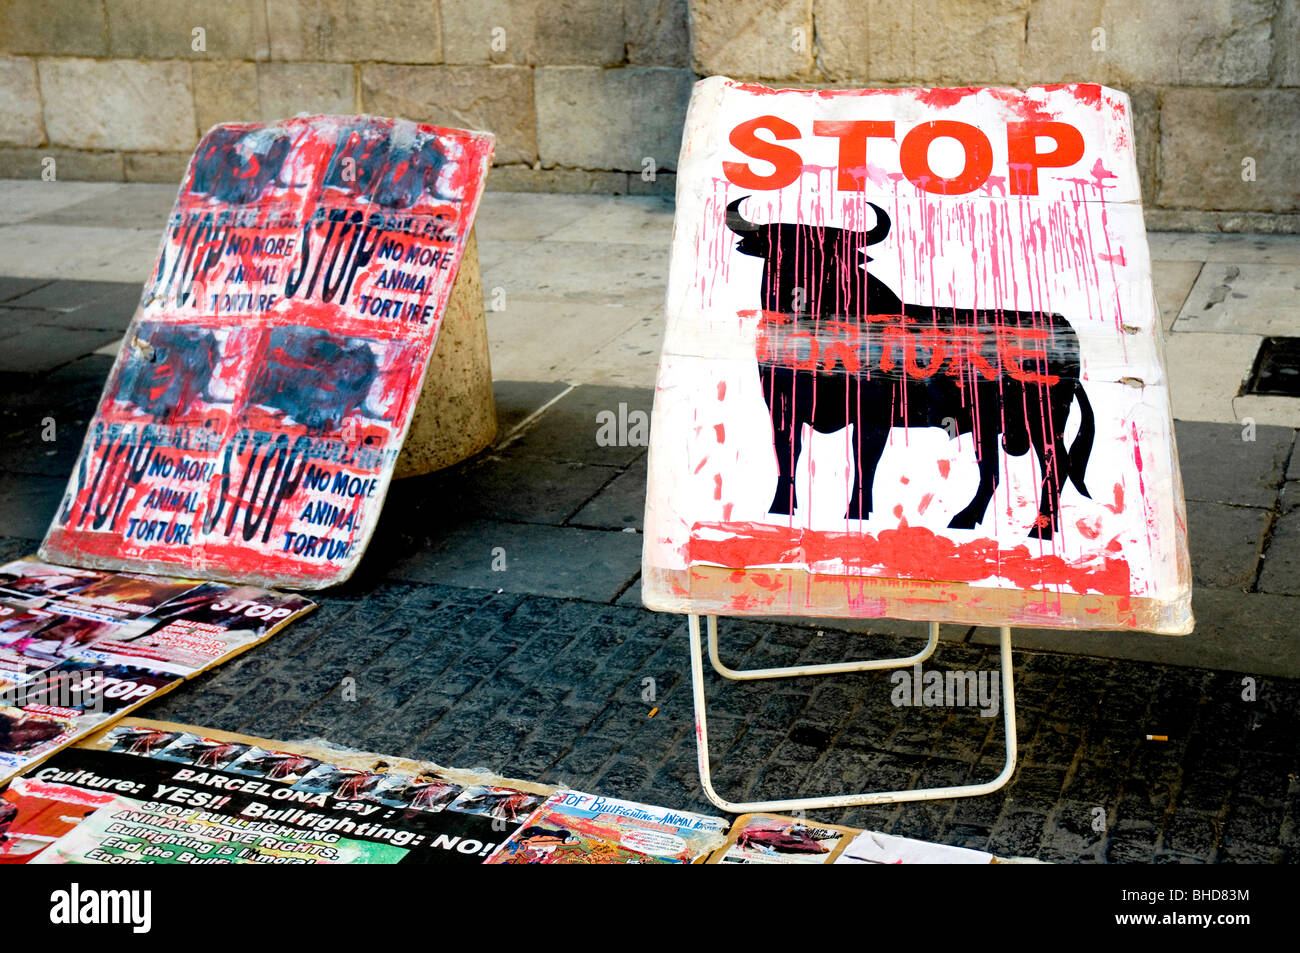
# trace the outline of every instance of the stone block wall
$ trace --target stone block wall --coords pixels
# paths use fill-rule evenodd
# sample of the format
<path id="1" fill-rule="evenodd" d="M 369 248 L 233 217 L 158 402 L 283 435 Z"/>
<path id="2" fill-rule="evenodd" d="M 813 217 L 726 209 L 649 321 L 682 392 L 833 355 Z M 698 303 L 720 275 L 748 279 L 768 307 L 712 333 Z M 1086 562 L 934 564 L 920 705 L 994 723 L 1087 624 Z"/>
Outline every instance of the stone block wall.
<path id="1" fill-rule="evenodd" d="M 684 111 L 695 78 L 716 73 L 783 86 L 992 84 L 1017 86 L 1078 80 L 1107 83 L 1133 96 L 1145 202 L 1151 227 L 1273 231 L 1300 231 L 1300 0 L 222 0 L 0 0 L 0 177 L 37 177 L 52 164 L 60 179 L 178 182 L 199 135 L 217 122 L 280 118 L 300 112 L 365 112 L 491 130 L 499 139 L 489 188 L 620 193 L 671 191 Z"/>

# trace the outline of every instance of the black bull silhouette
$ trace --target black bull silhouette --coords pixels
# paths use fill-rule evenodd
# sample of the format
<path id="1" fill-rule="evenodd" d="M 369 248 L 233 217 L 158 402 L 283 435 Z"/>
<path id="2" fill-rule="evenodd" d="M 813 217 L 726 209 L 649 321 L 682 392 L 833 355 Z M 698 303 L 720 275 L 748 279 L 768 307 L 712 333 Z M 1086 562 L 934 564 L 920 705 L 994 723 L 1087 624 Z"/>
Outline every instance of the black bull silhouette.
<path id="1" fill-rule="evenodd" d="M 256 365 L 247 401 L 286 414 L 315 434 L 336 430 L 344 418 L 355 411 L 385 421 L 388 414 L 367 404 L 370 391 L 380 372 L 379 363 L 367 339 L 339 336 L 323 329 L 301 326 L 287 326 L 271 329 L 265 354 Z M 219 402 L 211 392 L 212 377 L 221 358 L 221 349 L 211 329 L 148 323 L 142 325 L 113 391 L 113 399 L 129 403 L 161 421 L 170 421 L 191 410 L 196 401 Z"/>
<path id="2" fill-rule="evenodd" d="M 441 143 L 430 133 L 420 133 L 407 139 L 395 139 L 393 133 L 381 127 L 362 124 L 343 128 L 326 173 L 324 185 L 354 199 L 362 197 L 385 208 L 404 209 L 418 204 L 425 196 L 440 199 L 437 182 L 447 162 Z M 222 125 L 205 136 L 196 151 L 191 191 L 229 204 L 244 205 L 260 201 L 272 187 L 287 187 L 285 166 L 295 146 L 289 132 L 260 128 L 250 130 Z"/>
<path id="3" fill-rule="evenodd" d="M 238 127 L 216 127 L 203 139 L 195 153 L 194 172 L 191 189 L 195 194 L 208 195 L 225 203 L 243 205 L 258 201 L 272 184 L 277 183 L 292 146 L 291 138 L 286 134 L 262 135 Z"/>
<path id="4" fill-rule="evenodd" d="M 143 322 L 130 345 L 113 393 L 114 399 L 127 402 L 162 421 L 170 421 L 189 411 L 197 400 L 213 401 L 210 389 L 212 373 L 219 359 L 219 345 L 213 332 L 205 328 Z"/>
<path id="5" fill-rule="evenodd" d="M 759 336 L 758 369 L 770 415 L 779 476 L 769 513 L 789 515 L 796 506 L 794 469 L 801 450 L 803 425 L 828 434 L 853 424 L 853 480 L 845 518 L 865 519 L 873 512 L 873 479 L 892 427 L 945 427 L 951 437 L 971 433 L 979 466 L 979 486 L 969 504 L 952 518 L 949 527 L 972 529 L 982 520 L 999 480 L 998 436 L 1008 454 L 1019 456 L 1034 448 L 1042 475 L 1039 515 L 1029 535 L 1048 540 L 1060 527 L 1060 493 L 1067 479 L 1086 497 L 1085 472 L 1095 433 L 1094 414 L 1081 382 L 1078 335 L 1060 314 L 904 304 L 887 284 L 868 273 L 866 249 L 884 239 L 891 225 L 886 212 L 872 204 L 877 223 L 868 231 L 786 223 L 756 224 L 745 219 L 739 209 L 741 198 L 727 206 L 726 225 L 740 237 L 736 250 L 763 260 L 760 296 L 764 314 Z M 1067 447 L 1064 430 L 1072 401 L 1078 401 L 1081 421 L 1073 446 Z"/>
<path id="6" fill-rule="evenodd" d="M 399 209 L 411 208 L 426 197 L 439 199 L 438 178 L 446 164 L 446 157 L 438 140 L 431 135 L 421 134 L 404 143 L 395 142 L 392 133 L 371 127 L 357 126 L 344 129 L 325 177 L 325 187 L 353 196 L 364 196 L 380 206 Z"/>
<path id="7" fill-rule="evenodd" d="M 322 329 L 296 326 L 272 328 L 264 361 L 259 367 L 250 388 L 249 401 L 284 413 L 317 434 L 337 429 L 345 416 L 358 411 L 368 416 L 385 419 L 385 412 L 367 407 L 368 394 L 379 373 L 379 365 L 374 352 L 365 339 L 340 337 Z"/>

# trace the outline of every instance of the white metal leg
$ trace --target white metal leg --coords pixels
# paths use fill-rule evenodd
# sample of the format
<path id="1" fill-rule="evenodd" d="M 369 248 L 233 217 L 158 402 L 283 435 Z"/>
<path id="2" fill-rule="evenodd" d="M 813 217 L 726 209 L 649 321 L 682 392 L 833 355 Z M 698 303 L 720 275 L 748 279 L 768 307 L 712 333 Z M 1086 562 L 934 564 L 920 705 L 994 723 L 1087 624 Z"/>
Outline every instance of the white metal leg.
<path id="1" fill-rule="evenodd" d="M 927 660 L 938 646 L 939 624 L 934 622 L 929 624 L 929 641 L 921 652 L 905 658 L 863 660 L 851 662 L 757 669 L 735 670 L 729 668 L 720 661 L 718 650 L 717 617 L 710 614 L 707 618 L 707 626 L 710 660 L 715 670 L 723 677 L 734 680 L 751 680 L 784 677 L 820 675 L 907 667 Z M 698 625 L 698 617 L 692 616 Z"/>
<path id="2" fill-rule="evenodd" d="M 946 787 L 745 802 L 730 802 L 720 797 L 712 786 L 709 755 L 699 615 L 689 614 L 688 621 L 699 770 L 703 789 L 709 800 L 723 810 L 734 813 L 804 810 L 984 795 L 997 790 L 1006 784 L 1013 772 L 1017 755 L 1010 628 L 1002 627 L 1000 640 L 1002 703 L 1006 742 L 1006 760 L 1002 771 L 989 782 Z M 910 658 L 811 666 L 733 671 L 718 661 L 716 617 L 710 615 L 708 624 L 711 661 L 719 672 L 728 678 L 753 679 L 905 667 L 929 657 L 937 643 L 938 623 L 931 623 L 929 644 L 920 654 Z"/>

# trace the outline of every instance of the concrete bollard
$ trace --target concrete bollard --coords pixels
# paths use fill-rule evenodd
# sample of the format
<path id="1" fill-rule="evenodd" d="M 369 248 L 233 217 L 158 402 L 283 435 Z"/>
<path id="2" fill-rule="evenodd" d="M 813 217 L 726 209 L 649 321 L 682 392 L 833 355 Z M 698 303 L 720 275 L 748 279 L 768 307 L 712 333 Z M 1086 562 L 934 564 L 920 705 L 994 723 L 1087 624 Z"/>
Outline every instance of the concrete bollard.
<path id="1" fill-rule="evenodd" d="M 496 438 L 497 425 L 487 333 L 475 232 L 471 231 L 406 439 L 395 466 L 395 479 L 429 473 L 450 466 L 483 450 Z"/>

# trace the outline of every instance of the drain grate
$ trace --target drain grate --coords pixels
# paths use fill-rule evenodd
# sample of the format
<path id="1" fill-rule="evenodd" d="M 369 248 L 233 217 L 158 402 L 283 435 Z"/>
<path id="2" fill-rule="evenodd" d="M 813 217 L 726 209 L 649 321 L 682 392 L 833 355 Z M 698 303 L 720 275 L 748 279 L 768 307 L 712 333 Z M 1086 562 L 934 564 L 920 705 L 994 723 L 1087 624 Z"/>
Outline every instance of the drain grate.
<path id="1" fill-rule="evenodd" d="M 1300 397 L 1300 337 L 1265 337 L 1260 347 L 1244 393 L 1258 395 Z"/>

